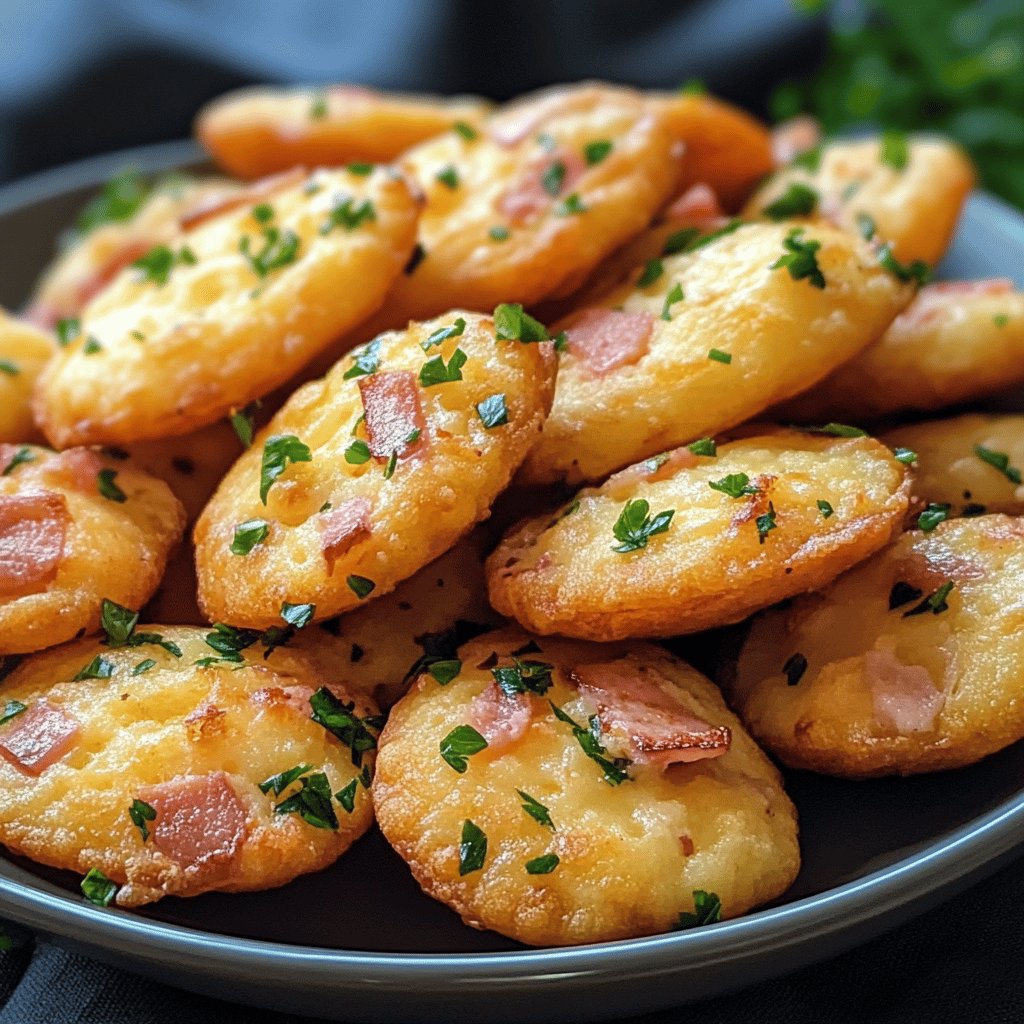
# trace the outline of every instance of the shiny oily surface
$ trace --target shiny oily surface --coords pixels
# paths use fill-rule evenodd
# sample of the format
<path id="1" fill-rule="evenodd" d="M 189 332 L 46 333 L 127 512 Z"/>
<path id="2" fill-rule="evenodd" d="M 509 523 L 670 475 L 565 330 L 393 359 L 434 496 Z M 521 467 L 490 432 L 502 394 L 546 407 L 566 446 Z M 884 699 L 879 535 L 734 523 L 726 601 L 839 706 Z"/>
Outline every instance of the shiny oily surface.
<path id="1" fill-rule="evenodd" d="M 929 771 L 968 765 L 1024 736 L 1024 718 L 1019 697 L 1024 680 L 1024 641 L 1021 629 L 1020 581 L 1024 572 L 1024 520 L 994 515 L 945 522 L 929 533 L 914 530 L 822 591 L 799 599 L 788 608 L 769 611 L 755 621 L 747 638 L 730 694 L 744 721 L 765 747 L 790 766 L 856 777 Z"/>
<path id="2" fill-rule="evenodd" d="M 75 877 L 0 858 L 0 902 L 4 915 L 48 932 L 90 955 L 174 985 L 218 995 L 228 986 L 245 1002 L 318 1017 L 403 1022 L 450 1021 L 454 1014 L 471 1014 L 479 1021 L 601 1020 L 705 999 L 830 956 L 904 921 L 995 868 L 1016 850 L 1024 825 L 1024 747 L 1016 745 L 958 773 L 850 783 L 799 772 L 788 772 L 787 788 L 800 810 L 804 865 L 785 902 L 739 919 L 685 933 L 563 950 L 527 950 L 494 934 L 466 929 L 452 912 L 422 895 L 407 869 L 374 831 L 332 868 L 300 879 L 283 889 L 244 895 L 211 894 L 188 900 L 166 899 L 143 913 L 102 912 L 80 900 Z M 8 187 L 0 195 L 3 225 L 18 244 L 0 249 L 0 301 L 16 309 L 52 250 L 52 240 L 101 183 L 128 163 L 154 173 L 198 159 L 195 146 L 178 143 L 109 156 Z M 986 195 L 970 202 L 943 276 L 963 278 L 1013 274 L 1024 261 L 1024 227 L 1015 211 Z M 380 882 L 372 892 L 345 883 L 356 872 L 372 873 Z M 340 886 L 346 893 L 345 915 L 325 915 L 321 909 L 336 900 Z"/>
<path id="3" fill-rule="evenodd" d="M 867 437 L 842 438 L 784 430 L 719 446 L 716 456 L 696 456 L 685 448 L 619 472 L 597 489 L 584 489 L 565 509 L 524 521 L 507 535 L 487 561 L 489 594 L 494 607 L 534 631 L 598 640 L 677 635 L 734 623 L 763 607 L 821 585 L 887 543 L 900 526 L 907 509 L 910 483 L 904 468 L 883 445 Z M 645 502 L 635 545 L 622 530 L 622 517 Z M 653 529 L 668 512 L 672 515 L 665 529 Z"/>

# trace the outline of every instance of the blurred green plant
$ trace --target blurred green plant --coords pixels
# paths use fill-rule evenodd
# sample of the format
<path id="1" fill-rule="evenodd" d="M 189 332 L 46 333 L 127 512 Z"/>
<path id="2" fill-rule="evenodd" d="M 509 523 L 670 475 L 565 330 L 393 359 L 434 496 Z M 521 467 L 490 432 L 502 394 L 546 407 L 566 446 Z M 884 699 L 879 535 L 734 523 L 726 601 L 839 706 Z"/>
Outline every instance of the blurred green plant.
<path id="1" fill-rule="evenodd" d="M 984 186 L 1024 208 L 1024 2 L 1020 0 L 986 0 L 970 3 L 959 0 L 793 0 L 795 7 L 809 14 L 827 10 L 831 28 L 827 53 L 821 67 L 811 79 L 783 84 L 772 97 L 772 113 L 780 119 L 805 110 L 817 115 L 827 134 L 859 128 L 931 129 L 955 137 L 971 154 L 978 166 Z"/>

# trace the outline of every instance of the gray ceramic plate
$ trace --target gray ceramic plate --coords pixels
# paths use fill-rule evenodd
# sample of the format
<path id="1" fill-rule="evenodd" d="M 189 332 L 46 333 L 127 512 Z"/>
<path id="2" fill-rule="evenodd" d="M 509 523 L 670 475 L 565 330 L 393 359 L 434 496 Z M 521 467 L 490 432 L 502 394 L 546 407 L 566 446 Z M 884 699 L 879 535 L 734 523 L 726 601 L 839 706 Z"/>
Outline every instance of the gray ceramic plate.
<path id="1" fill-rule="evenodd" d="M 482 1021 L 598 1020 L 705 998 L 837 953 L 934 905 L 1010 858 L 1024 833 L 1024 743 L 967 770 L 913 779 L 849 783 L 791 772 L 787 783 L 801 814 L 804 866 L 794 887 L 780 903 L 742 919 L 690 932 L 565 950 L 529 950 L 489 933 L 466 929 L 449 910 L 423 896 L 403 865 L 376 833 L 367 837 L 333 868 L 267 893 L 164 901 L 141 914 L 97 909 L 81 900 L 74 877 L 0 858 L 0 915 L 41 930 L 93 956 L 183 988 L 323 1018 L 421 1022 L 460 1019 Z M 154 172 L 193 162 L 197 155 L 190 144 L 174 143 L 75 164 L 0 190 L 0 303 L 17 308 L 52 251 L 53 240 L 96 185 L 129 164 Z M 975 196 L 943 271 L 946 277 L 1011 276 L 1024 285 L 1024 217 L 989 196 Z"/>

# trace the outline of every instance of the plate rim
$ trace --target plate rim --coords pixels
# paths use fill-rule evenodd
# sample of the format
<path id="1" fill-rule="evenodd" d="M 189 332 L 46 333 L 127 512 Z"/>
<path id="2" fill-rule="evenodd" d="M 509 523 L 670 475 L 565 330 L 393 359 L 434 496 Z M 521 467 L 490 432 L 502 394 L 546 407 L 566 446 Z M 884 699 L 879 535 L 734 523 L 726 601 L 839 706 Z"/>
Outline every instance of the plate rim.
<path id="1" fill-rule="evenodd" d="M 455 953 L 411 953 L 336 949 L 233 936 L 142 917 L 115 908 L 99 909 L 37 877 L 0 854 L 0 860 L 13 875 L 0 874 L 0 913 L 19 924 L 99 949 L 142 956 L 175 956 L 178 963 L 202 961 L 207 970 L 268 968 L 277 978 L 280 970 L 333 974 L 338 986 L 371 992 L 411 982 L 436 989 L 453 984 L 452 972 L 482 995 L 488 982 L 548 983 L 616 975 L 626 968 L 634 978 L 679 971 L 700 962 L 744 961 L 760 948 L 791 948 L 841 933 L 851 933 L 889 913 L 896 920 L 923 909 L 921 902 L 998 865 L 1024 842 L 1024 788 L 984 813 L 888 864 L 830 889 L 705 928 L 579 946 Z M 68 163 L 0 186 L 0 217 L 80 188 L 94 187 L 128 165 L 153 174 L 202 160 L 203 153 L 193 140 L 176 140 L 120 150 Z M 981 217 L 1001 221 L 1000 227 L 1018 232 L 1024 245 L 1024 213 L 990 193 L 976 189 L 969 201 Z M 822 941 L 821 958 L 837 951 L 837 947 Z"/>

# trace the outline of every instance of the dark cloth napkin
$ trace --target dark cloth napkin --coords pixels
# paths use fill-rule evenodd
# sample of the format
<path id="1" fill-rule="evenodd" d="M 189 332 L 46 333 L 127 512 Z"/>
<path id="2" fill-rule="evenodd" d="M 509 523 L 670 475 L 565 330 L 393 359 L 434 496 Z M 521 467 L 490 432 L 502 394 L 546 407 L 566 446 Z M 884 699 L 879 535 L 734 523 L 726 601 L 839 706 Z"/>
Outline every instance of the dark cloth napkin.
<path id="1" fill-rule="evenodd" d="M 1019 1024 L 1024 1018 L 1024 932 L 1019 915 L 1024 903 L 1024 861 L 1018 861 L 955 899 L 884 936 L 830 961 L 705 1003 L 634 1018 L 635 1024 L 677 1024 L 682 1020 L 711 1024 L 758 1024 L 763 1021 L 790 1024 Z M 259 1011 L 180 992 L 98 964 L 41 939 L 34 941 L 20 933 L 29 943 L 0 956 L 0 1024 L 314 1024 L 305 1018 Z"/>

